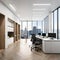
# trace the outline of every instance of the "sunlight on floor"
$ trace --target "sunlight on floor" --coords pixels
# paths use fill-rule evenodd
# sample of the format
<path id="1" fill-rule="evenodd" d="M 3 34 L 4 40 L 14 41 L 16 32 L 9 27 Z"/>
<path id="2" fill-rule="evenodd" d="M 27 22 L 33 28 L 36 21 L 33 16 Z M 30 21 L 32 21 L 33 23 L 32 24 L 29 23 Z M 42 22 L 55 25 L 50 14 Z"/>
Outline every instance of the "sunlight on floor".
<path id="1" fill-rule="evenodd" d="M 29 46 L 33 45 L 32 44 L 31 39 L 21 39 L 20 42 L 22 44 L 27 44 Z"/>

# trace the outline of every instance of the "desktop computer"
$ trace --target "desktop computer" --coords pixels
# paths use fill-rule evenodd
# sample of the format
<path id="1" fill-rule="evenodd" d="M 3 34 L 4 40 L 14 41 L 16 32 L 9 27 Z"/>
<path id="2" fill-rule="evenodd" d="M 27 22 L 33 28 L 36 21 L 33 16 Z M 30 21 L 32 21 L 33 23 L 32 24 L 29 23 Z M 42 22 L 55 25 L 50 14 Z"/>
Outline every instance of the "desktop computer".
<path id="1" fill-rule="evenodd" d="M 46 33 L 42 33 L 43 39 L 46 35 Z"/>
<path id="2" fill-rule="evenodd" d="M 56 38 L 56 33 L 48 33 L 48 37 L 52 38 L 50 39 Z"/>
<path id="3" fill-rule="evenodd" d="M 41 34 L 42 33 L 38 33 L 39 37 Z"/>

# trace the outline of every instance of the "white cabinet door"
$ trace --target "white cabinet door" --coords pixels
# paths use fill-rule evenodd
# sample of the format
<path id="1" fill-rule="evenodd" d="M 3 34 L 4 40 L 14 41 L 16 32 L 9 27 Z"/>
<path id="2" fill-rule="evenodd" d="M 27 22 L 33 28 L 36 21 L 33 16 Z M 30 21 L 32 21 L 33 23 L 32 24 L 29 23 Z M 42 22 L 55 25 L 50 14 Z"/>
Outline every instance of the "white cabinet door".
<path id="1" fill-rule="evenodd" d="M 60 53 L 60 42 L 52 42 L 52 52 L 55 53 Z"/>
<path id="2" fill-rule="evenodd" d="M 46 51 L 47 53 L 51 53 L 52 51 L 52 42 L 46 42 L 46 46 L 44 47 L 46 47 Z"/>
<path id="3" fill-rule="evenodd" d="M 43 41 L 43 46 L 42 44 L 43 52 L 48 53 L 60 53 L 60 42 L 58 41 Z"/>
<path id="4" fill-rule="evenodd" d="M 43 48 L 42 46 L 43 49 L 43 52 L 47 53 L 51 53 L 52 51 L 52 42 L 43 41 L 43 46 L 42 44 Z"/>

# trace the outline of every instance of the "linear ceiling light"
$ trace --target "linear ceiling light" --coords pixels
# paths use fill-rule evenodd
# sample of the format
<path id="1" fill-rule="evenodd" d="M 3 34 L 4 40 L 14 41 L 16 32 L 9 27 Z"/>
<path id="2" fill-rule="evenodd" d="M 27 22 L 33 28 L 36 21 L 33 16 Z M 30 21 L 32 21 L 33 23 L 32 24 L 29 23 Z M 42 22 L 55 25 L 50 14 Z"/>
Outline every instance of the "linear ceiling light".
<path id="1" fill-rule="evenodd" d="M 33 4 L 33 6 L 50 6 L 52 4 Z"/>
<path id="2" fill-rule="evenodd" d="M 12 4 L 9 4 L 10 8 L 11 7 L 15 12 L 16 10 Z"/>

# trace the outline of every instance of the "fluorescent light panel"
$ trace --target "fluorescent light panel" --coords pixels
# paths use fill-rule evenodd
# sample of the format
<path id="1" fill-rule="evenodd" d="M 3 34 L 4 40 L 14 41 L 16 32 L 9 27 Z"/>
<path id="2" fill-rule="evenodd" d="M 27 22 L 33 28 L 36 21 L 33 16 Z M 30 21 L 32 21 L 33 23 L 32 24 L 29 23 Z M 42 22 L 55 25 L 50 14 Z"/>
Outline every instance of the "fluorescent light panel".
<path id="1" fill-rule="evenodd" d="M 33 6 L 50 6 L 52 4 L 33 4 Z"/>
<path id="2" fill-rule="evenodd" d="M 11 7 L 15 12 L 16 10 L 12 4 L 9 4 L 10 8 Z"/>
<path id="3" fill-rule="evenodd" d="M 34 13 L 45 13 L 43 12 L 31 12 Z"/>

